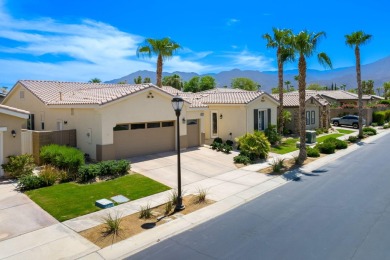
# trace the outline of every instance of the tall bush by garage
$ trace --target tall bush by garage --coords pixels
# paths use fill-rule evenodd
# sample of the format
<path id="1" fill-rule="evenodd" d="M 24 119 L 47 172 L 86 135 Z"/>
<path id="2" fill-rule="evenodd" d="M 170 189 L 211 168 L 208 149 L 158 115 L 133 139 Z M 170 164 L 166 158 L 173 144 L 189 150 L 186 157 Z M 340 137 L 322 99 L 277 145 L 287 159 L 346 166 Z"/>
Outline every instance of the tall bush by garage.
<path id="1" fill-rule="evenodd" d="M 63 169 L 67 170 L 72 173 L 77 172 L 80 166 L 84 165 L 85 161 L 84 158 L 84 154 L 79 150 L 75 148 L 66 146 L 61 146 L 56 144 L 53 144 L 42 147 L 40 153 L 40 157 L 45 164 L 50 164 L 59 168 L 59 169 Z"/>
<path id="2" fill-rule="evenodd" d="M 259 131 L 255 131 L 252 135 L 252 133 L 248 133 L 238 138 L 236 138 L 236 141 L 240 147 L 241 153 L 246 154 L 248 155 L 251 160 L 253 160 L 259 158 L 267 158 L 270 150 L 270 143 L 264 133 Z"/>
<path id="3" fill-rule="evenodd" d="M 378 124 L 379 125 L 383 125 L 386 119 L 386 111 L 375 111 L 377 112 L 373 112 L 373 122 Z"/>

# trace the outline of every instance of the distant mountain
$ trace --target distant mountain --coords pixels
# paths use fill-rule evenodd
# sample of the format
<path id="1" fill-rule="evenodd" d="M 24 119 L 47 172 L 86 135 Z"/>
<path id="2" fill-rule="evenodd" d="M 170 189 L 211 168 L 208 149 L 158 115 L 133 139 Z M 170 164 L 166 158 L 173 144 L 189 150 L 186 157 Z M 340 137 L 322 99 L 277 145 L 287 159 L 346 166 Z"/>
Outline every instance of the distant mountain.
<path id="1" fill-rule="evenodd" d="M 209 75 L 213 76 L 216 80 L 218 87 L 229 86 L 233 78 L 242 77 L 250 78 L 260 84 L 263 91 L 270 92 L 272 88 L 277 86 L 277 71 L 266 71 L 262 72 L 254 70 L 244 70 L 235 69 L 228 71 L 224 71 L 217 73 L 202 74 L 183 72 L 163 73 L 163 76 L 167 76 L 175 74 L 180 75 L 184 82 L 195 76 L 202 76 Z M 355 66 L 322 71 L 309 69 L 307 72 L 307 84 L 316 83 L 327 86 L 331 86 L 333 82 L 338 85 L 346 84 L 348 89 L 356 88 L 356 76 L 355 67 Z M 373 80 L 376 88 L 382 86 L 384 82 L 390 81 L 390 56 L 372 63 L 368 64 L 362 66 L 362 80 Z M 149 77 L 151 78 L 152 82 L 156 82 L 156 73 L 151 71 L 146 71 L 144 70 L 135 72 L 121 78 L 109 81 L 106 83 L 116 83 L 122 81 L 126 81 L 129 83 L 133 83 L 134 78 L 141 76 L 142 78 Z M 290 81 L 293 86 L 297 87 L 297 83 L 294 79 L 294 76 L 298 75 L 298 70 L 288 70 L 284 72 L 284 81 Z"/>

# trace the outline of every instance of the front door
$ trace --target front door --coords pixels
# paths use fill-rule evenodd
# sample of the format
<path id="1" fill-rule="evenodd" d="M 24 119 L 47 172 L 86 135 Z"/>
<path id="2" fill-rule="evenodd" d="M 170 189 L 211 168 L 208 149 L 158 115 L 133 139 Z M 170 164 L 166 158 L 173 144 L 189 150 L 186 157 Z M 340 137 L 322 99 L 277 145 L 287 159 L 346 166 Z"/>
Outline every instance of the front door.
<path id="1" fill-rule="evenodd" d="M 218 112 L 214 111 L 212 111 L 211 114 L 211 137 L 214 138 L 218 137 Z"/>

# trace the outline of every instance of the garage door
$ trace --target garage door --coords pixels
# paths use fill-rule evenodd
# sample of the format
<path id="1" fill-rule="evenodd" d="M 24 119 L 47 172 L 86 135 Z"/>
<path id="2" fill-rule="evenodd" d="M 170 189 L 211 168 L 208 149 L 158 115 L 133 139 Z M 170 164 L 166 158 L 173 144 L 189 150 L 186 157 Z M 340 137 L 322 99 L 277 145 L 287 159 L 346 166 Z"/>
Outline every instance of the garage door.
<path id="1" fill-rule="evenodd" d="M 200 142 L 199 123 L 197 119 L 189 119 L 191 120 L 187 120 L 187 133 L 188 147 L 194 147 L 199 146 Z"/>
<path id="2" fill-rule="evenodd" d="M 126 124 L 117 125 L 114 129 L 114 144 L 116 159 L 128 158 L 135 156 L 152 154 L 162 152 L 175 150 L 175 132 L 174 121 L 170 121 L 166 122 L 150 122 Z"/>

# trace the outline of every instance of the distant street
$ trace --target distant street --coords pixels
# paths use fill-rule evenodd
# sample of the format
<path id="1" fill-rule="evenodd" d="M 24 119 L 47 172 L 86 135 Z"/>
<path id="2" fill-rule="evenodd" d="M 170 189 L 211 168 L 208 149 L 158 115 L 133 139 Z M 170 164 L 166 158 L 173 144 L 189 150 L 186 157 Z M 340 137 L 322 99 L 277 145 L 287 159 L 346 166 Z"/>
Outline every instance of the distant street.
<path id="1" fill-rule="evenodd" d="M 323 167 L 319 171 L 303 176 L 300 181 L 291 182 L 229 212 L 194 228 L 157 244 L 127 259 L 188 259 L 298 259 L 390 259 L 390 154 L 389 150 L 390 135 L 387 135 L 370 144 L 364 144 L 362 148 L 346 156 Z"/>

